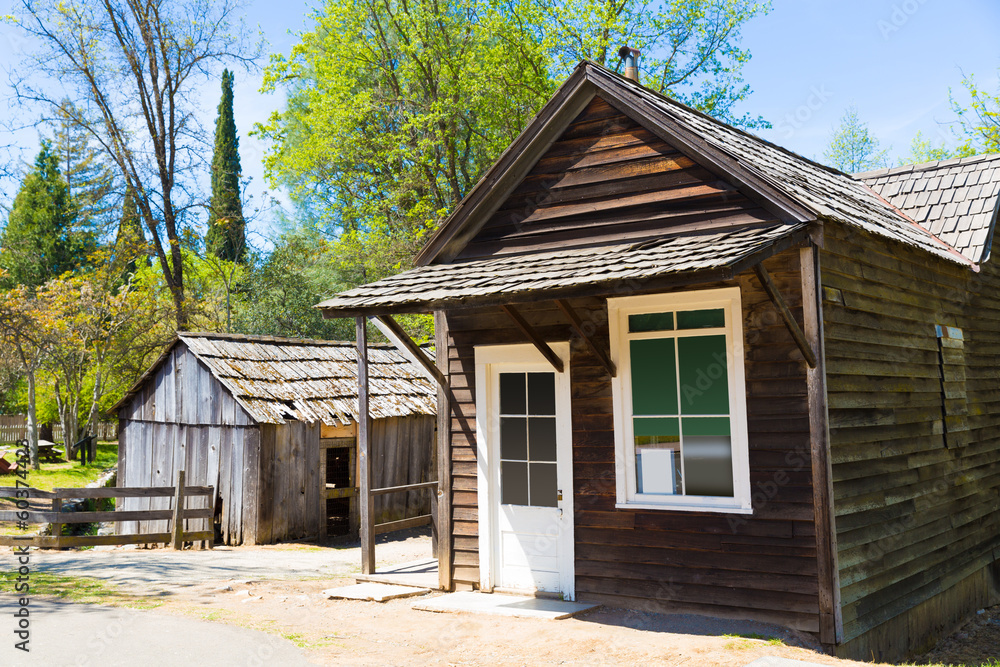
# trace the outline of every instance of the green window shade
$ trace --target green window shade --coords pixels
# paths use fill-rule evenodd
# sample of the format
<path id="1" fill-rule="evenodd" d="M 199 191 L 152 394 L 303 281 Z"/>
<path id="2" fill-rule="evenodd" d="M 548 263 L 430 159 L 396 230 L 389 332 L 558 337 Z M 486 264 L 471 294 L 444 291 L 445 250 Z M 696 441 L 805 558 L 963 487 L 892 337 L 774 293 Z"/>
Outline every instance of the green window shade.
<path id="1" fill-rule="evenodd" d="M 674 315 L 671 311 L 666 313 L 648 313 L 629 315 L 628 319 L 629 325 L 629 329 L 630 333 L 656 331 L 665 331 L 674 329 Z"/>
<path id="2" fill-rule="evenodd" d="M 708 310 L 687 311 L 677 312 L 677 328 L 681 330 L 690 329 L 725 327 L 725 313 L 724 309 L 706 309 Z"/>
<path id="3" fill-rule="evenodd" d="M 730 422 L 730 417 L 717 417 L 695 418 L 684 417 L 683 422 L 683 428 L 685 437 L 690 436 L 727 436 L 731 435 Z"/>
<path id="4" fill-rule="evenodd" d="M 630 353 L 632 384 L 633 415 L 669 415 L 678 413 L 678 404 L 676 378 L 677 368 L 673 338 L 637 340 L 630 341 Z"/>
<path id="5" fill-rule="evenodd" d="M 678 339 L 678 353 L 680 358 L 681 414 L 729 414 L 729 397 L 726 340 L 725 335 L 687 337 Z M 633 355 L 633 370 L 636 359 Z"/>
<path id="6" fill-rule="evenodd" d="M 634 436 L 638 437 L 653 436 L 671 436 L 675 437 L 680 435 L 679 426 L 679 420 L 676 418 L 635 418 L 633 422 Z"/>

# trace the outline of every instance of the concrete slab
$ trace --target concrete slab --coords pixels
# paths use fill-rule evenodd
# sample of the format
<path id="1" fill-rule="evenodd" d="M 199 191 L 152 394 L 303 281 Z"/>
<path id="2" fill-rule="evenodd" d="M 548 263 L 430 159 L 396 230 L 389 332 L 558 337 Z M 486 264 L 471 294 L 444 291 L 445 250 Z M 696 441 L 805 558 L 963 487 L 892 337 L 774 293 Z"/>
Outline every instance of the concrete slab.
<path id="1" fill-rule="evenodd" d="M 440 589 L 437 558 L 430 558 L 379 568 L 371 575 L 359 574 L 355 575 L 355 581 L 360 582 L 368 581 L 405 586 L 412 586 L 436 590 Z"/>
<path id="2" fill-rule="evenodd" d="M 574 615 L 601 606 L 596 604 L 584 604 L 559 600 L 537 598 L 533 597 L 495 594 L 487 594 L 476 592 L 457 592 L 413 603 L 413 609 L 436 612 L 461 612 L 556 620 L 570 617 Z"/>
<path id="3" fill-rule="evenodd" d="M 324 590 L 323 594 L 332 599 L 347 599 L 383 602 L 389 600 L 423 595 L 429 593 L 429 589 L 369 582 L 365 582 L 352 585 Z"/>
<path id="4" fill-rule="evenodd" d="M 784 658 L 769 656 L 765 656 L 745 665 L 745 667 L 827 667 L 819 663 L 807 662 Z"/>

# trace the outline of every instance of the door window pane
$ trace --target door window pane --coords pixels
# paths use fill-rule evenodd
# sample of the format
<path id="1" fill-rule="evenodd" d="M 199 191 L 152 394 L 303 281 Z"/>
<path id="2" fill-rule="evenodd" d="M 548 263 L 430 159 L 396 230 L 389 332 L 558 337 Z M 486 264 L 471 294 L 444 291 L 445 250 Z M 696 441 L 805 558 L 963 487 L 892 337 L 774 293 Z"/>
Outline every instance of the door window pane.
<path id="1" fill-rule="evenodd" d="M 677 377 L 674 342 L 671 337 L 646 340 L 633 340 L 630 344 L 630 359 L 631 367 L 633 415 L 677 415 Z"/>
<path id="2" fill-rule="evenodd" d="M 528 459 L 527 434 L 527 417 L 500 417 L 500 451 L 501 459 L 509 459 L 524 460 Z"/>
<path id="3" fill-rule="evenodd" d="M 729 397 L 726 340 L 726 335 L 712 335 L 680 338 L 677 342 L 680 361 L 681 411 L 685 414 L 723 415 L 729 413 Z"/>
<path id="4" fill-rule="evenodd" d="M 528 439 L 530 443 L 530 459 L 534 461 L 556 461 L 556 417 L 530 417 L 528 421 Z"/>
<path id="5" fill-rule="evenodd" d="M 558 484 L 556 475 L 557 441 L 555 374 L 551 372 L 535 373 L 499 373 L 499 401 L 502 415 L 499 419 L 499 439 L 501 474 L 501 503 L 506 504 L 546 507 L 557 506 Z"/>
<path id="6" fill-rule="evenodd" d="M 501 461 L 501 504 L 529 505 L 528 482 L 528 464 L 524 462 Z"/>
<path id="7" fill-rule="evenodd" d="M 529 464 L 530 496 L 529 500 L 532 506 L 549 507 L 556 507 L 558 486 L 557 479 L 557 467 L 555 463 L 537 463 L 533 462 Z"/>
<path id="8" fill-rule="evenodd" d="M 547 372 L 543 373 L 527 373 L 528 414 L 535 415 L 556 415 L 555 382 L 555 377 L 553 373 Z"/>
<path id="9" fill-rule="evenodd" d="M 499 373 L 499 387 L 500 409 L 501 414 L 523 415 L 526 411 L 526 389 L 524 373 Z"/>

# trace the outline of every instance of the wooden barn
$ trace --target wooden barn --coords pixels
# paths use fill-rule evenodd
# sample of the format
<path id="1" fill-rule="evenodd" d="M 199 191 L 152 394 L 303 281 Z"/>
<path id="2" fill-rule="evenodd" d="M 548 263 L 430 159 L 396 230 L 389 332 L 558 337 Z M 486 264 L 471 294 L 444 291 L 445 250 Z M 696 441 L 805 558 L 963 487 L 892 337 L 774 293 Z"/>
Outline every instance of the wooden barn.
<path id="1" fill-rule="evenodd" d="M 583 62 L 426 244 L 411 271 L 339 294 L 320 305 L 328 317 L 377 317 L 389 323 L 395 313 L 434 312 L 437 330 L 441 488 L 439 562 L 442 587 L 534 590 L 625 607 L 772 621 L 814 634 L 829 651 L 857 658 L 895 659 L 920 650 L 977 609 L 1000 599 L 1000 271 L 990 254 L 1000 183 L 1000 157 L 988 156 L 914 166 L 851 178 L 701 114 L 590 62 Z"/>
<path id="2" fill-rule="evenodd" d="M 119 487 L 174 485 L 179 470 L 186 470 L 187 484 L 216 487 L 216 522 L 225 544 L 264 544 L 307 537 L 343 535 L 358 530 L 355 489 L 358 406 L 357 353 L 353 343 L 205 333 L 181 333 L 115 407 L 119 418 Z M 436 389 L 420 368 L 390 346 L 374 346 L 369 350 L 372 391 L 368 405 L 373 427 L 372 464 L 376 485 L 390 487 L 434 480 Z M 430 515 L 431 497 L 425 490 L 381 496 L 375 503 L 375 523 L 383 524 Z M 121 509 L 168 509 L 168 497 L 157 507 L 155 499 L 125 499 Z M 124 533 L 166 531 L 162 521 L 123 524 Z"/>

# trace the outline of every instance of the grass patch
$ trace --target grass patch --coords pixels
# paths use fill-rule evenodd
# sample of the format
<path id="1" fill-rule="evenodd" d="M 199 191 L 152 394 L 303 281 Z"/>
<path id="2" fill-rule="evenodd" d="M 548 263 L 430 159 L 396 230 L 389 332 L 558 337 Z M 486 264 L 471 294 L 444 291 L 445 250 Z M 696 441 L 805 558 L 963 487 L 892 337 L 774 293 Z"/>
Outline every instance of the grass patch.
<path id="1" fill-rule="evenodd" d="M 725 634 L 721 637 L 732 640 L 724 644 L 724 648 L 735 650 L 745 650 L 761 645 L 750 640 L 755 640 L 769 646 L 780 647 L 787 646 L 781 638 L 753 633 L 735 633 L 733 634 Z"/>
<path id="2" fill-rule="evenodd" d="M 102 604 L 139 609 L 151 609 L 161 606 L 161 602 L 155 601 L 127 592 L 115 585 L 97 578 L 56 575 L 35 571 L 30 576 L 30 588 L 29 595 L 49 595 L 72 602 L 86 604 Z M 17 576 L 16 572 L 0 572 L 0 589 L 8 591 L 13 589 Z"/>
<path id="3" fill-rule="evenodd" d="M 33 488 L 50 491 L 56 488 L 77 488 L 84 487 L 98 478 L 103 471 L 117 463 L 117 453 L 118 445 L 114 442 L 99 442 L 97 446 L 95 461 L 86 465 L 81 465 L 79 461 L 51 463 L 41 463 L 38 471 L 28 468 L 27 473 L 27 483 Z M 13 486 L 14 475 L 0 477 L 0 485 L 8 485 Z"/>

